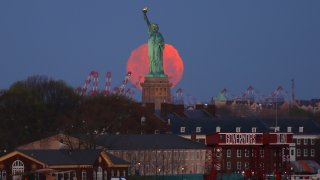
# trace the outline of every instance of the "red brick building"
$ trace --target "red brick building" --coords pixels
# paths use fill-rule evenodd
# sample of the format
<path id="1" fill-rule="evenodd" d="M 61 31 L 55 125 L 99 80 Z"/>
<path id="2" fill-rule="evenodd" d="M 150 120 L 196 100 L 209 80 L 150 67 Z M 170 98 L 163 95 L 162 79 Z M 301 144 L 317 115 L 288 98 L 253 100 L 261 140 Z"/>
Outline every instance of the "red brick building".
<path id="1" fill-rule="evenodd" d="M 207 145 L 212 147 L 212 166 L 209 180 L 210 179 L 215 179 L 220 176 L 237 173 L 247 177 L 254 177 L 258 179 L 263 179 L 270 175 L 276 175 L 288 176 L 290 172 L 289 144 L 293 142 L 293 133 L 242 133 L 238 132 L 232 133 L 225 133 L 219 132 L 208 135 L 207 136 Z"/>
<path id="2" fill-rule="evenodd" d="M 24 179 L 25 176 L 32 177 L 36 177 L 40 179 L 54 179 L 58 180 L 63 179 L 78 179 L 87 180 L 91 179 L 98 180 L 109 179 L 112 177 L 126 177 L 128 173 L 128 169 L 129 163 L 110 154 L 103 150 L 17 150 L 0 157 L 0 179 L 13 180 Z"/>

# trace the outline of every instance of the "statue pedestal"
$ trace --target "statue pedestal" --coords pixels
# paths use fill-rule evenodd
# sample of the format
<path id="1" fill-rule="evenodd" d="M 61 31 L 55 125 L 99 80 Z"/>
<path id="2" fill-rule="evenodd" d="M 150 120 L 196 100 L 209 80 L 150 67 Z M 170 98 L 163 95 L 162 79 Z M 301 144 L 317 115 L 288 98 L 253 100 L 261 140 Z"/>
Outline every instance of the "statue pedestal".
<path id="1" fill-rule="evenodd" d="M 172 87 L 172 83 L 170 83 L 167 77 L 145 77 L 145 80 L 142 84 L 141 82 L 142 90 L 142 103 L 154 103 L 155 105 L 155 109 L 161 110 L 161 103 L 171 103 L 171 92 L 170 88 Z"/>

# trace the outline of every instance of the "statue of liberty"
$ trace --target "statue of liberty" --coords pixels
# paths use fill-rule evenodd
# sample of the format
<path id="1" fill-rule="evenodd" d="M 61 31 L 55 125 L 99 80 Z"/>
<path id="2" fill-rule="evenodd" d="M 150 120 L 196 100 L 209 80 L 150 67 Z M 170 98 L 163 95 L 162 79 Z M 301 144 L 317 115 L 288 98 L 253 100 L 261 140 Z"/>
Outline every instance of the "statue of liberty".
<path id="1" fill-rule="evenodd" d="M 163 53 L 165 45 L 163 36 L 162 35 L 159 31 L 159 29 L 158 25 L 150 22 L 147 16 L 147 13 L 148 9 L 146 6 L 144 9 L 143 7 L 143 12 L 144 18 L 148 26 L 148 55 L 150 68 L 149 70 L 149 74 L 145 76 L 148 77 L 166 77 L 168 76 L 164 74 L 163 65 Z"/>

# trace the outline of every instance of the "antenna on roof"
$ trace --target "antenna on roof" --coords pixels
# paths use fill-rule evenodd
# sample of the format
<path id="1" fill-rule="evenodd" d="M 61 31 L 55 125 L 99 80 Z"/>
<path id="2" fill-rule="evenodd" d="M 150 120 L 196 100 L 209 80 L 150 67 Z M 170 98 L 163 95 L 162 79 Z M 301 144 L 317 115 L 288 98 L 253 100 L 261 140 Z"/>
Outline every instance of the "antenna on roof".
<path id="1" fill-rule="evenodd" d="M 291 80 L 291 84 L 292 98 L 292 104 L 296 103 L 295 102 L 295 82 L 294 78 L 292 79 Z"/>

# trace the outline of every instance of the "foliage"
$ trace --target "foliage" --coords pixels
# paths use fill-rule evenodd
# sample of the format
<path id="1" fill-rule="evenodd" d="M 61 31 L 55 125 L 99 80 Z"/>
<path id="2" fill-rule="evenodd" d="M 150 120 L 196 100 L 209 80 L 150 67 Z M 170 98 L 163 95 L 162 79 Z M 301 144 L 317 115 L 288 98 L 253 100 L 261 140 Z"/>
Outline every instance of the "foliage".
<path id="1" fill-rule="evenodd" d="M 94 144 L 94 137 L 99 134 L 107 133 L 111 134 L 118 133 L 141 133 L 141 131 L 151 133 L 156 129 L 166 128 L 165 124 L 156 117 L 150 111 L 145 109 L 139 104 L 124 96 L 114 95 L 104 96 L 100 95 L 90 96 L 80 96 L 75 93 L 74 89 L 65 84 L 63 81 L 52 80 L 45 76 L 32 76 L 25 80 L 16 82 L 7 90 L 3 90 L 0 96 L 0 155 L 4 148 L 9 151 L 18 146 L 36 140 L 61 132 L 76 135 L 80 134 L 87 135 Z M 147 120 L 145 124 L 141 125 L 141 116 L 145 116 Z"/>
<path id="2" fill-rule="evenodd" d="M 63 81 L 55 81 L 44 76 L 32 76 L 23 81 L 19 81 L 13 84 L 8 90 L 4 92 L 0 98 L 0 145 L 10 149 L 20 144 L 34 140 L 40 137 L 47 136 L 54 132 L 53 125 L 55 120 L 60 114 L 64 113 L 73 108 L 78 101 L 78 97 L 74 92 L 72 88 L 68 87 Z"/>

